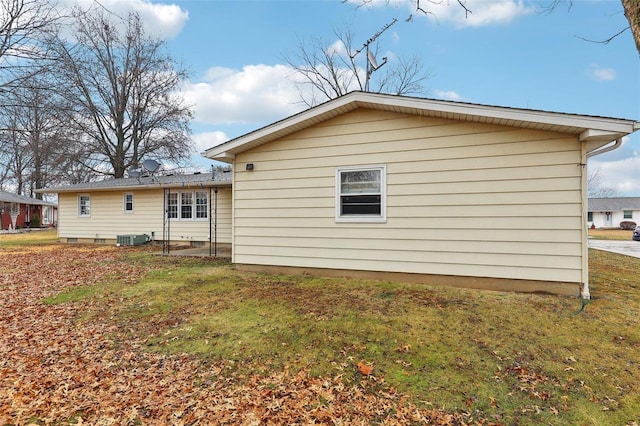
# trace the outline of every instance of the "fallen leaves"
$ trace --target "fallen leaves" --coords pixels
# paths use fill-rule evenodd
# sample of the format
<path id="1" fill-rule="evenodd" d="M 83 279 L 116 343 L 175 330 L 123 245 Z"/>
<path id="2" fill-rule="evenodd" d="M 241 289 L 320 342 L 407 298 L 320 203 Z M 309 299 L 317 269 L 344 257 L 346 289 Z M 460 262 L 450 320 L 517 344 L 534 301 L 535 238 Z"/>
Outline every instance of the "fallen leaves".
<path id="1" fill-rule="evenodd" d="M 145 352 L 143 337 L 137 338 L 109 318 L 108 305 L 118 301 L 97 297 L 44 305 L 42 299 L 79 286 L 95 286 L 108 277 L 125 285 L 135 285 L 137 278 L 153 267 L 122 260 L 130 252 L 108 247 L 67 246 L 23 248 L 19 251 L 5 250 L 0 251 L 0 410 L 0 424 L 169 424 L 173 425 L 196 424 L 396 424 L 422 423 L 444 425 L 463 425 L 477 423 L 468 413 L 455 414 L 417 407 L 373 375 L 374 366 L 364 361 L 357 363 L 358 371 L 369 379 L 347 383 L 342 377 L 312 377 L 306 372 L 274 371 L 266 376 L 252 375 L 253 366 L 221 360 L 208 364 L 186 355 L 163 355 Z M 82 319 L 92 313 L 91 320 Z"/>
<path id="2" fill-rule="evenodd" d="M 364 376 L 368 376 L 372 374 L 374 369 L 373 365 L 367 364 L 364 360 L 360 360 L 357 364 L 358 371 Z"/>

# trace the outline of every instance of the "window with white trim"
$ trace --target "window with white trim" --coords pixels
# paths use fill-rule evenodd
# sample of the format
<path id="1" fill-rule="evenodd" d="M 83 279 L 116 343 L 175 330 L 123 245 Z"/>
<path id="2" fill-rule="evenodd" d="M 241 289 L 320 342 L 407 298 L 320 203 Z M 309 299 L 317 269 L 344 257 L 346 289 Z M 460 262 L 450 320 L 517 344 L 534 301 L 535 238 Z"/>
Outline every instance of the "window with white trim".
<path id="1" fill-rule="evenodd" d="M 209 195 L 207 191 L 177 191 L 168 193 L 167 202 L 167 219 L 189 220 L 200 219 L 208 219 L 209 215 Z"/>
<path id="2" fill-rule="evenodd" d="M 82 217 L 89 217 L 91 213 L 91 202 L 90 195 L 88 194 L 83 194 L 78 196 L 78 215 Z"/>
<path id="3" fill-rule="evenodd" d="M 173 192 L 168 194 L 167 201 L 167 218 L 170 219 L 177 219 L 178 217 L 178 193 Z"/>
<path id="4" fill-rule="evenodd" d="M 336 207 L 335 218 L 337 222 L 386 222 L 386 165 L 375 166 L 349 167 L 336 169 Z"/>
<path id="5" fill-rule="evenodd" d="M 124 193 L 124 198 L 123 202 L 124 206 L 124 212 L 127 213 L 133 213 L 133 200 L 134 198 L 133 193 Z"/>
<path id="6" fill-rule="evenodd" d="M 633 217 L 633 211 L 631 210 L 624 210 L 623 213 L 623 218 L 626 219 L 632 219 Z"/>
<path id="7" fill-rule="evenodd" d="M 180 192 L 180 219 L 193 219 L 193 192 Z"/>
<path id="8" fill-rule="evenodd" d="M 196 212 L 195 217 L 198 219 L 204 219 L 208 218 L 208 193 L 204 191 L 195 191 L 195 202 L 196 202 L 195 206 Z"/>

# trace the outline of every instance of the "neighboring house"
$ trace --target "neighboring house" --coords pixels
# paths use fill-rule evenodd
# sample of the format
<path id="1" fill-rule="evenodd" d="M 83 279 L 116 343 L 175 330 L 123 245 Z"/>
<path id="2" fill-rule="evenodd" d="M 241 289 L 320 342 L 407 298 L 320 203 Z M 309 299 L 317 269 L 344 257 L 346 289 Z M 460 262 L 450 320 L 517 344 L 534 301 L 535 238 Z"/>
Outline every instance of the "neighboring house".
<path id="1" fill-rule="evenodd" d="M 33 198 L 2 191 L 0 191 L 0 222 L 2 230 L 23 228 L 33 226 L 32 219 L 37 216 L 39 222 L 38 227 L 51 227 L 55 226 L 56 220 L 56 212 L 57 208 L 56 204 Z"/>
<path id="2" fill-rule="evenodd" d="M 624 221 L 631 221 L 640 224 L 640 197 L 616 197 L 614 198 L 590 198 L 588 201 L 588 225 L 598 228 L 620 228 L 620 223 Z"/>
<path id="3" fill-rule="evenodd" d="M 223 245 L 231 243 L 231 173 L 218 172 L 183 175 L 162 175 L 133 178 L 111 179 L 94 182 L 41 189 L 37 192 L 58 194 L 59 215 L 58 234 L 62 242 L 115 244 L 119 235 L 146 235 L 152 240 L 183 243 L 200 246 L 213 242 Z"/>
<path id="4" fill-rule="evenodd" d="M 233 164 L 232 261 L 241 269 L 263 271 L 369 277 L 501 290 L 538 291 L 589 297 L 588 279 L 586 159 L 619 144 L 622 137 L 640 129 L 640 123 L 628 120 L 366 93 L 354 92 L 206 150 L 205 157 Z"/>

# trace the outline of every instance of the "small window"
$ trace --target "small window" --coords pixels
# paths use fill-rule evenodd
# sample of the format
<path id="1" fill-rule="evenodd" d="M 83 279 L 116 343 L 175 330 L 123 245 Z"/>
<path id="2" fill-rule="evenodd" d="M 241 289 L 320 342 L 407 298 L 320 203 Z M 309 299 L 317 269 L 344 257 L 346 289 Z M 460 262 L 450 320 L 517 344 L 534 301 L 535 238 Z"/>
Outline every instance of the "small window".
<path id="1" fill-rule="evenodd" d="M 336 170 L 336 221 L 365 222 L 384 222 L 386 218 L 386 166 L 368 166 L 353 168 L 340 168 Z"/>
<path id="2" fill-rule="evenodd" d="M 168 194 L 167 203 L 167 218 L 172 219 L 177 219 L 178 217 L 178 193 L 170 193 Z"/>
<path id="3" fill-rule="evenodd" d="M 78 199 L 78 208 L 79 216 L 83 216 L 86 217 L 90 216 L 91 212 L 91 206 L 90 195 L 80 195 Z"/>
<path id="4" fill-rule="evenodd" d="M 198 191 L 195 193 L 196 201 L 196 218 L 200 219 L 204 218 L 204 219 L 208 218 L 208 200 L 207 193 L 203 191 Z"/>
<path id="5" fill-rule="evenodd" d="M 132 193 L 125 193 L 124 196 L 124 212 L 127 213 L 133 213 L 133 198 L 134 198 Z"/>
<path id="6" fill-rule="evenodd" d="M 180 194 L 181 196 L 181 213 L 180 217 L 183 219 L 191 219 L 193 216 L 192 208 L 193 204 L 193 193 L 189 192 L 184 192 Z"/>
<path id="7" fill-rule="evenodd" d="M 625 210 L 624 209 L 623 214 L 624 219 L 632 219 L 633 217 L 633 211 L 629 210 Z"/>
<path id="8" fill-rule="evenodd" d="M 588 212 L 588 214 L 587 221 L 589 222 L 593 222 L 593 212 Z"/>

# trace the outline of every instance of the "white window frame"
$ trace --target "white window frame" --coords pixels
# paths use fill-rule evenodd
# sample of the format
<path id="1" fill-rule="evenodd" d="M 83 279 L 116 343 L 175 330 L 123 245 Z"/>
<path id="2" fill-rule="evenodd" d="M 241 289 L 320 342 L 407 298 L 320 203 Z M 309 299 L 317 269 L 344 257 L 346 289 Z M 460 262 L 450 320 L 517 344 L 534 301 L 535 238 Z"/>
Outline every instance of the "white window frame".
<path id="1" fill-rule="evenodd" d="M 633 210 L 623 210 L 623 219 L 633 219 Z"/>
<path id="2" fill-rule="evenodd" d="M 166 206 L 166 211 L 167 219 L 172 220 L 179 220 L 180 218 L 179 206 L 180 201 L 179 192 L 169 192 L 166 201 L 167 205 Z M 175 203 L 173 204 L 170 203 L 172 197 L 175 197 Z M 170 208 L 170 207 L 174 207 L 173 213 Z"/>
<path id="3" fill-rule="evenodd" d="M 133 214 L 134 210 L 134 194 L 131 192 L 125 192 L 123 195 L 123 210 L 125 214 Z M 127 201 L 127 197 L 129 196 L 131 197 L 130 206 L 131 204 L 131 209 L 127 209 L 128 202 Z"/>
<path id="4" fill-rule="evenodd" d="M 364 223 L 385 223 L 387 219 L 387 199 L 386 176 L 386 165 L 365 165 L 361 166 L 337 167 L 335 173 L 335 222 Z M 376 170 L 380 171 L 380 192 L 368 194 L 364 193 L 359 195 L 380 195 L 380 215 L 372 215 L 368 214 L 358 215 L 342 215 L 341 210 L 342 204 L 341 200 L 343 195 L 341 191 L 342 175 L 343 172 L 358 171 L 366 171 L 368 170 Z"/>
<path id="5" fill-rule="evenodd" d="M 81 217 L 91 217 L 91 195 L 89 194 L 79 194 L 78 197 L 78 216 Z M 87 202 L 83 204 L 83 198 L 84 198 L 86 197 Z M 86 211 L 83 214 L 83 206 Z"/>
<path id="6" fill-rule="evenodd" d="M 210 199 L 208 190 L 194 190 L 192 191 L 171 191 L 167 197 L 165 209 L 167 215 L 167 219 L 171 220 L 186 221 L 204 221 L 209 220 L 209 207 Z M 175 197 L 176 204 L 171 205 L 175 208 L 174 213 L 177 217 L 169 217 L 169 201 L 171 196 Z M 206 205 L 206 212 L 205 210 L 206 217 L 198 217 L 198 206 L 202 206 Z M 191 206 L 191 217 L 183 218 L 183 208 L 188 206 Z M 206 200 L 206 204 L 199 204 L 197 194 L 204 194 Z M 187 194 L 190 194 L 190 204 L 183 204 L 183 195 Z"/>
<path id="7" fill-rule="evenodd" d="M 209 191 L 194 191 L 194 212 L 193 210 L 195 220 L 205 220 L 209 218 Z M 203 194 L 204 198 L 197 195 Z M 204 203 L 201 202 L 204 200 Z M 201 215 L 204 214 L 204 216 Z"/>

